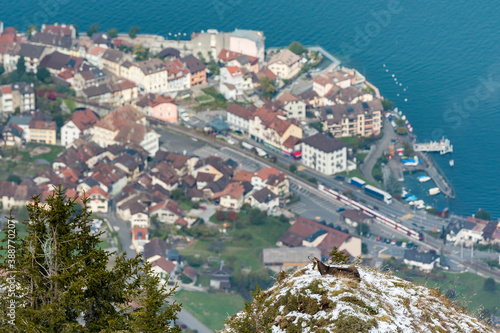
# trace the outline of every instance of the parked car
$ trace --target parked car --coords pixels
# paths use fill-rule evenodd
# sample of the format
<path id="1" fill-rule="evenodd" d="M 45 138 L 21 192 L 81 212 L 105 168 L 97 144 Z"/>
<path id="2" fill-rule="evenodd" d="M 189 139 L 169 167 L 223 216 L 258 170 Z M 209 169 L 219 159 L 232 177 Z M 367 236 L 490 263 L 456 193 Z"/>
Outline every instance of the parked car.
<path id="1" fill-rule="evenodd" d="M 381 236 L 378 236 L 376 239 L 376 241 L 381 241 Z"/>
<path id="2" fill-rule="evenodd" d="M 345 208 L 339 208 L 338 207 L 337 212 L 340 212 L 345 211 Z"/>

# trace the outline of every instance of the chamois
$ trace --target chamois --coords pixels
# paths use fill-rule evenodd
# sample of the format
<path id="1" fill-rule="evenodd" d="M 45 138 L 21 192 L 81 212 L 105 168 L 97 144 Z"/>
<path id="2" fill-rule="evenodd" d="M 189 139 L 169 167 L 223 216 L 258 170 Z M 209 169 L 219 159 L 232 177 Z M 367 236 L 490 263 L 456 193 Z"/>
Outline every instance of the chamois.
<path id="1" fill-rule="evenodd" d="M 317 267 L 321 275 L 329 274 L 335 276 L 343 276 L 351 278 L 357 280 L 359 283 L 361 280 L 360 275 L 357 269 L 354 265 L 350 265 L 348 268 L 329 266 L 324 264 L 322 261 L 315 257 L 308 257 L 313 263 L 313 271 Z"/>

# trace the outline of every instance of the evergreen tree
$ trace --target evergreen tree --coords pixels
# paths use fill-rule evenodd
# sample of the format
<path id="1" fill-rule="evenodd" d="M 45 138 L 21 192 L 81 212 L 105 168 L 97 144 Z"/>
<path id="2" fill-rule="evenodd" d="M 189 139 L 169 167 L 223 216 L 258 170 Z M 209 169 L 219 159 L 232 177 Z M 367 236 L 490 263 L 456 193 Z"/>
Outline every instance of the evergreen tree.
<path id="1" fill-rule="evenodd" d="M 24 57 L 19 57 L 19 59 L 17 63 L 17 73 L 19 76 L 20 77 L 26 73 L 26 68 L 25 61 Z"/>
<path id="2" fill-rule="evenodd" d="M 176 326 L 170 327 L 170 322 L 176 318 L 181 306 L 175 303 L 169 304 L 166 299 L 174 294 L 176 288 L 167 291 L 156 276 L 151 274 L 151 265 L 141 263 L 141 256 L 126 260 L 124 253 L 117 258 L 114 267 L 108 268 L 110 253 L 99 248 L 100 233 L 91 233 L 91 213 L 87 206 L 88 198 L 83 199 L 83 208 L 79 209 L 75 199 L 66 198 L 65 190 L 60 187 L 42 203 L 39 195 L 32 198 L 32 202 L 27 205 L 29 219 L 23 222 L 27 229 L 27 235 L 22 239 L 15 237 L 15 270 L 8 266 L 8 261 L 0 262 L 0 271 L 7 268 L 8 275 L 0 277 L 0 285 L 6 285 L 7 278 L 15 278 L 15 296 L 7 294 L 0 297 L 0 330 L 5 329 L 11 332 L 112 332 L 120 331 L 135 332 L 179 332 L 180 328 Z M 15 326 L 10 325 L 7 310 L 12 299 L 16 303 Z M 135 301 L 138 305 L 136 309 L 131 308 L 130 303 Z M 7 250 L 3 245 L 0 251 Z"/>

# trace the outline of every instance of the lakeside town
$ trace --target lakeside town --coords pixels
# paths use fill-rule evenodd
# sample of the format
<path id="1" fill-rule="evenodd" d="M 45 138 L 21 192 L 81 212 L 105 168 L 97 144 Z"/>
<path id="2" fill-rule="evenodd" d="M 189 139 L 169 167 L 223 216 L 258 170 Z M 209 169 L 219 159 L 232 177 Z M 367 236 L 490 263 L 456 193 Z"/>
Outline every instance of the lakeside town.
<path id="1" fill-rule="evenodd" d="M 434 269 L 462 271 L 475 265 L 488 277 L 499 279 L 499 261 L 486 254 L 469 263 L 445 262 L 444 257 L 463 257 L 463 247 L 499 251 L 500 223 L 481 211 L 473 217 L 454 216 L 445 209 L 414 203 L 399 179 L 422 159 L 439 190 L 444 193 L 452 188 L 412 139 L 411 126 L 387 99 L 355 69 L 346 68 L 320 47 L 305 47 L 294 41 L 289 47 L 266 49 L 263 31 L 237 30 L 228 33 L 211 30 L 193 34 L 190 40 L 167 40 L 160 36 L 138 35 L 136 30 L 120 35 L 117 31 L 99 32 L 95 25 L 80 35 L 72 25 L 56 24 L 30 28 L 26 34 L 0 24 L 0 82 L 2 123 L 0 194 L 3 211 L 13 210 L 21 221 L 26 215 L 22 208 L 38 193 L 44 199 L 61 183 L 70 198 L 86 196 L 95 219 L 94 229 L 103 231 L 103 246 L 111 250 L 142 254 L 161 278 L 181 285 L 180 299 L 188 304 L 193 293 L 218 290 L 247 297 L 257 282 L 263 288 L 274 281 L 268 272 L 306 265 L 310 254 L 326 258 L 334 246 L 353 258 L 364 256 L 368 265 L 417 268 L 416 278 L 438 274 Z M 425 240 L 439 245 L 426 247 L 421 241 L 385 230 L 372 215 L 318 193 L 316 185 L 328 182 L 346 196 L 386 215 L 405 212 L 396 218 L 426 236 Z M 314 195 L 334 212 L 301 216 L 308 208 L 301 205 L 307 195 Z M 396 200 L 389 207 L 377 194 L 366 197 L 368 186 L 376 186 Z M 491 306 L 489 316 L 498 315 Z"/>

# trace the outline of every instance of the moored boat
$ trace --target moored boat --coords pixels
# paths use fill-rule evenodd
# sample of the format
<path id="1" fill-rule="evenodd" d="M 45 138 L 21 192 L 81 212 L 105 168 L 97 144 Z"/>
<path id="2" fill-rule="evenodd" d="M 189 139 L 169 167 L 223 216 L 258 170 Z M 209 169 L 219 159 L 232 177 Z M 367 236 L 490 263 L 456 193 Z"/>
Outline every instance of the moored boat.
<path id="1" fill-rule="evenodd" d="M 435 195 L 439 193 L 440 193 L 440 189 L 438 187 L 434 187 L 434 188 L 429 189 L 429 195 Z"/>
<path id="2" fill-rule="evenodd" d="M 425 182 L 429 181 L 432 178 L 426 175 L 425 176 L 421 176 L 417 177 L 418 181 L 422 183 Z"/>

